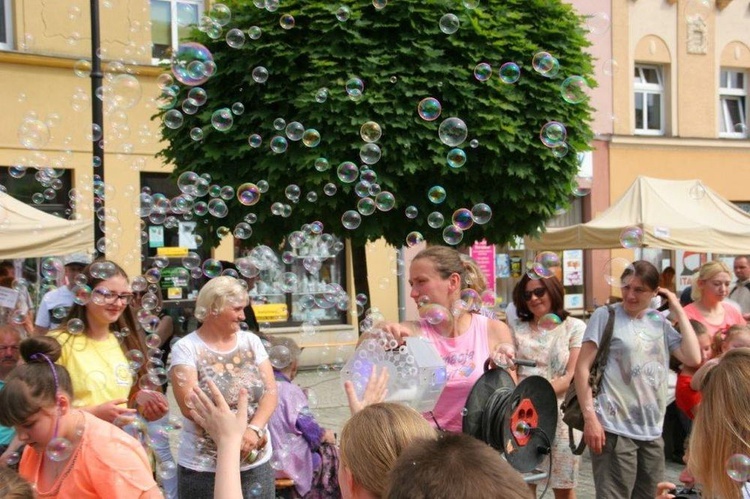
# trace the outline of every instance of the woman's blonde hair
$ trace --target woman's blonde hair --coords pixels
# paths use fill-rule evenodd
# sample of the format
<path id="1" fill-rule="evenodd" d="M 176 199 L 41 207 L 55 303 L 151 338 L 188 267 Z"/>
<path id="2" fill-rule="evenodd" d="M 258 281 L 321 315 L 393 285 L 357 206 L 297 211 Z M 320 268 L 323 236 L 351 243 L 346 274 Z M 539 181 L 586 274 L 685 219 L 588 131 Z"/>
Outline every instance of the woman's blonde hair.
<path id="1" fill-rule="evenodd" d="M 34 487 L 27 481 L 21 477 L 14 471 L 6 467 L 0 467 L 0 485 L 3 485 L 0 489 L 0 499 L 35 499 Z"/>
<path id="2" fill-rule="evenodd" d="M 238 279 L 228 276 L 221 276 L 212 279 L 202 287 L 196 300 L 196 319 L 203 321 L 209 313 L 217 313 L 225 308 L 228 303 L 241 303 L 247 305 L 249 298 L 246 289 Z"/>
<path id="3" fill-rule="evenodd" d="M 367 406 L 348 420 L 342 431 L 340 443 L 340 462 L 349 469 L 355 482 L 378 498 L 384 493 L 387 483 L 387 476 L 401 452 L 415 439 L 437 439 L 437 433 L 417 411 L 401 404 L 385 402 Z"/>
<path id="4" fill-rule="evenodd" d="M 731 479 L 727 473 L 726 464 L 729 457 L 735 454 L 750 455 L 750 348 L 737 348 L 726 353 L 716 367 L 707 374 L 703 386 L 702 397 L 693 426 L 690 441 L 688 466 L 697 479 L 703 486 L 703 497 L 720 497 L 726 499 L 738 499 L 742 497 L 741 484 Z"/>
<path id="5" fill-rule="evenodd" d="M 455 249 L 443 246 L 430 246 L 417 254 L 412 260 L 429 259 L 434 264 L 437 271 L 443 279 L 448 279 L 451 275 L 455 273 L 459 275 L 461 280 L 461 289 L 472 288 L 480 294 L 487 289 L 487 281 L 481 270 L 472 258 L 459 252 Z"/>
<path id="6" fill-rule="evenodd" d="M 731 276 L 732 274 L 728 266 L 722 261 L 715 260 L 704 263 L 692 277 L 691 297 L 693 301 L 699 301 L 702 297 L 702 291 L 698 284 L 699 280 L 704 281 L 712 278 L 719 273 L 724 272 Z"/>

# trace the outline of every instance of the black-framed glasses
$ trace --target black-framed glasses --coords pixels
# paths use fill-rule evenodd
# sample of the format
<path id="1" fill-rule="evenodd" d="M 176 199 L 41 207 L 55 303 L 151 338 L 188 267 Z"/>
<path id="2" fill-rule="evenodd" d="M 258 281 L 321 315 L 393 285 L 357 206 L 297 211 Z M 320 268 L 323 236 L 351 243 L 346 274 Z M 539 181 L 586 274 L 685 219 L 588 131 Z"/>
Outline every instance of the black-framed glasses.
<path id="1" fill-rule="evenodd" d="M 105 304 L 115 304 L 118 300 L 123 301 L 125 305 L 129 305 L 133 300 L 134 296 L 132 293 L 128 293 L 118 294 L 108 290 L 104 289 L 99 289 L 97 288 L 92 291 L 101 297 L 101 301 Z"/>
<path id="2" fill-rule="evenodd" d="M 542 287 L 539 287 L 534 289 L 530 291 L 526 291 L 523 293 L 523 297 L 525 301 L 527 301 L 531 300 L 532 296 L 534 296 L 538 298 L 542 298 L 546 293 L 547 292 L 546 288 Z"/>

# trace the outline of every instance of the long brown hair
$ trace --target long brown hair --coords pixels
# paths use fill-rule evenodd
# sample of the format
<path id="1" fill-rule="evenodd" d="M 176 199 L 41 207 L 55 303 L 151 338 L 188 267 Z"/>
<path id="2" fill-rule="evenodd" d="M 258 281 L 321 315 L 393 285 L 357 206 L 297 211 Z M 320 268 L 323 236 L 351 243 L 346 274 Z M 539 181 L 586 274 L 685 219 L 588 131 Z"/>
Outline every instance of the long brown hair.
<path id="1" fill-rule="evenodd" d="M 128 329 L 129 333 L 122 336 L 120 343 L 123 354 L 135 349 L 146 355 L 148 350 L 143 337 L 140 333 L 140 327 L 136 320 L 132 306 L 128 304 L 116 322 L 110 325 L 110 330 L 122 333 Z M 93 262 L 85 267 L 82 273 L 86 278 L 86 284 L 93 290 L 100 283 L 112 277 L 119 276 L 129 281 L 127 273 L 118 265 L 112 261 L 99 259 Z M 74 303 L 65 320 L 64 324 L 73 319 L 80 319 L 85 326 L 83 332 L 84 336 L 89 328 L 86 305 Z M 111 265 L 113 271 L 105 277 L 97 277 L 92 274 L 92 269 L 98 264 Z M 147 374 L 147 366 L 145 362 L 140 368 L 138 374 L 143 375 Z"/>

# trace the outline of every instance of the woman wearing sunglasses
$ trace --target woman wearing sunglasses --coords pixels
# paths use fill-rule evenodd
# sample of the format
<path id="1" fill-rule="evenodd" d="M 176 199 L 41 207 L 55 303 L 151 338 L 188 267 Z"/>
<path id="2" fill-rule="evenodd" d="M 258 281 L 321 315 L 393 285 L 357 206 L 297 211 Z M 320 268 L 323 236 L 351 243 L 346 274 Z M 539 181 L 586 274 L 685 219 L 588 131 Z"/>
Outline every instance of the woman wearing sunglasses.
<path id="1" fill-rule="evenodd" d="M 533 375 L 542 376 L 552 383 L 560 405 L 571 382 L 586 325 L 582 320 L 570 316 L 569 312 L 564 309 L 564 290 L 561 282 L 555 277 L 531 279 L 527 273 L 517 284 L 513 292 L 513 303 L 516 309 L 518 320 L 513 322 L 513 330 L 516 347 L 516 355 L 520 358 L 528 359 L 536 361 L 536 367 L 519 367 L 518 375 L 520 380 Z M 556 499 L 567 498 L 574 498 L 580 458 L 574 455 L 569 447 L 568 428 L 562 419 L 562 413 L 558 410 L 558 424 L 551 456 L 553 465 L 550 483 Z M 537 484 L 531 484 L 534 489 Z"/>
<path id="2" fill-rule="evenodd" d="M 147 349 L 129 304 L 133 301 L 133 294 L 125 271 L 112 261 L 100 260 L 89 265 L 82 271 L 91 294 L 79 293 L 61 329 L 50 332 L 49 336 L 56 338 L 62 347 L 62 355 L 58 363 L 64 366 L 71 375 L 75 399 L 74 406 L 85 410 L 110 423 L 122 417 L 129 418 L 140 412 L 149 422 L 165 416 L 168 409 L 166 397 L 159 392 L 150 390 L 139 395 L 139 381 L 144 375 L 148 378 Z"/>

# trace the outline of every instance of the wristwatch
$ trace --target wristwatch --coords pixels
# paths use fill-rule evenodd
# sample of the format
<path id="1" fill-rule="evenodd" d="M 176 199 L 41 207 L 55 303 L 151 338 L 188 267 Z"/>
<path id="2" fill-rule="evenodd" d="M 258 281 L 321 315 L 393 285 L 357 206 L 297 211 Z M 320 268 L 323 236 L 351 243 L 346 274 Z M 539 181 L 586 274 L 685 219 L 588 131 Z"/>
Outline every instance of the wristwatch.
<path id="1" fill-rule="evenodd" d="M 262 440 L 266 435 L 268 430 L 264 427 L 262 428 L 256 425 L 250 424 L 248 424 L 248 428 L 251 429 L 257 433 L 259 439 Z"/>

